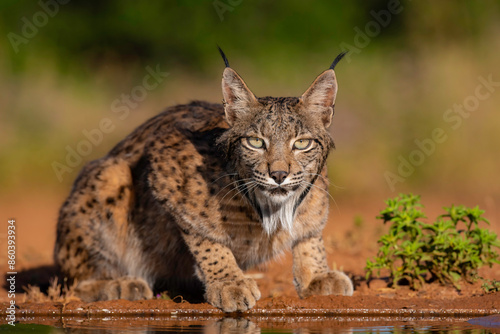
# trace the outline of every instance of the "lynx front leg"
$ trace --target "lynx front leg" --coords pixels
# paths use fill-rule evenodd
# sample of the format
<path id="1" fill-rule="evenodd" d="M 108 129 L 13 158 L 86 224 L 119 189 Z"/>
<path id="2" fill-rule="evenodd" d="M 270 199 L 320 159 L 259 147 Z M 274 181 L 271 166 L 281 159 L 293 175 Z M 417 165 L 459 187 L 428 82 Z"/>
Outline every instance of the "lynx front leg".
<path id="1" fill-rule="evenodd" d="M 303 298 L 313 295 L 347 295 L 349 296 L 353 294 L 353 286 L 351 280 L 343 273 L 339 271 L 333 271 L 329 269 L 326 260 L 326 254 L 322 238 L 320 237 L 313 237 L 300 241 L 292 248 L 293 256 L 293 270 L 295 287 L 300 297 Z"/>
<path id="2" fill-rule="evenodd" d="M 261 295 L 256 283 L 253 279 L 246 278 L 237 264 L 233 254 L 230 249 L 222 245 L 203 238 L 197 235 L 183 233 L 183 236 L 194 257 L 197 264 L 197 274 L 205 286 L 205 297 L 208 302 L 226 312 L 243 311 L 247 310 L 253 307 Z"/>

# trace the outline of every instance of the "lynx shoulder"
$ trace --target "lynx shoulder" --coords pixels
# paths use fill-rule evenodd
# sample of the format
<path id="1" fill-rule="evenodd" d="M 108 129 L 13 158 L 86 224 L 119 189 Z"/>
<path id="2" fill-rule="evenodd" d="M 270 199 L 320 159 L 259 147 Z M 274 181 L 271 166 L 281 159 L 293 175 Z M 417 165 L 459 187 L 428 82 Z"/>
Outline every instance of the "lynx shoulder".
<path id="1" fill-rule="evenodd" d="M 79 282 L 75 291 L 85 302 L 122 298 L 131 300 L 152 298 L 153 292 L 166 290 L 173 295 L 181 294 L 189 299 L 203 299 L 227 312 L 248 310 L 261 296 L 256 282 L 244 275 L 243 270 L 266 261 L 287 250 L 292 250 L 294 283 L 300 297 L 334 294 L 352 295 L 353 285 L 345 274 L 328 268 L 321 234 L 328 216 L 328 183 L 325 163 L 333 141 L 327 129 L 331 123 L 337 90 L 334 67 L 344 54 L 339 55 L 330 68 L 319 75 L 301 97 L 256 97 L 237 73 L 232 69 L 221 51 L 226 64 L 222 80 L 223 105 L 197 101 L 172 107 L 143 124 L 114 147 L 105 157 L 88 163 L 79 174 L 67 199 L 60 209 L 55 250 L 55 261 L 64 275 Z"/>

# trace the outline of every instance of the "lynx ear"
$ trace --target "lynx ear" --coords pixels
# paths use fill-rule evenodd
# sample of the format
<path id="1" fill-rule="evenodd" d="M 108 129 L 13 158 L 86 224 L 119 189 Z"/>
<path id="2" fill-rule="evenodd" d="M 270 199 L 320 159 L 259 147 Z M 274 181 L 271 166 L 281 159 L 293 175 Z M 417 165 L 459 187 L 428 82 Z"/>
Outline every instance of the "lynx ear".
<path id="1" fill-rule="evenodd" d="M 329 69 L 320 74 L 302 96 L 301 99 L 302 103 L 307 107 L 309 112 L 318 114 L 326 128 L 330 126 L 334 112 L 334 107 L 337 91 L 337 83 L 334 68 L 347 52 L 341 52 L 332 63 Z"/>
<path id="2" fill-rule="evenodd" d="M 316 114 L 322 121 L 325 127 L 329 127 L 331 123 L 334 111 L 333 109 L 335 102 L 337 91 L 337 83 L 334 71 L 332 69 L 328 69 L 319 75 L 307 90 L 301 97 L 302 102 L 310 113 Z"/>
<path id="3" fill-rule="evenodd" d="M 224 106 L 226 117 L 226 121 L 231 127 L 237 119 L 248 112 L 250 107 L 258 103 L 257 99 L 247 86 L 243 80 L 234 70 L 229 67 L 226 67 L 223 73 L 222 84 L 222 89 L 224 101 Z"/>

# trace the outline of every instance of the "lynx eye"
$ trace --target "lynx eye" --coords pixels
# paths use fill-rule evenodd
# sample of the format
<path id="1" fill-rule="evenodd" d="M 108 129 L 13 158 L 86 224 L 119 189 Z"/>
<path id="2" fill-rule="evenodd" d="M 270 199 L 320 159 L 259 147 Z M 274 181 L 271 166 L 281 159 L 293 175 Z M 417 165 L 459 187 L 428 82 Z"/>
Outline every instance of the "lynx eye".
<path id="1" fill-rule="evenodd" d="M 248 139 L 247 137 L 247 142 L 251 147 L 259 149 L 264 147 L 264 143 L 263 139 L 255 137 L 249 137 Z"/>
<path id="2" fill-rule="evenodd" d="M 303 150 L 307 149 L 311 146 L 312 142 L 312 140 L 310 139 L 299 139 L 294 142 L 294 148 L 298 149 L 299 150 Z"/>

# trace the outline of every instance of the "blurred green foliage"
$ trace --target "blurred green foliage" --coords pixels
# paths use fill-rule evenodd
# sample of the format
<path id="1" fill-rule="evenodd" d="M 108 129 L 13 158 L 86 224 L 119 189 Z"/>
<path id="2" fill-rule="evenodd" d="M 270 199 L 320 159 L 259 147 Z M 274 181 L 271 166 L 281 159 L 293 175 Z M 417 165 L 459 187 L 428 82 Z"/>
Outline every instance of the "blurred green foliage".
<path id="1" fill-rule="evenodd" d="M 300 0 L 274 1 L 219 0 L 211 1 L 182 0 L 174 1 L 155 0 L 144 2 L 129 0 L 82 1 L 52 0 L 27 1 L 5 0 L 0 3 L 0 28 L 3 36 L 10 32 L 22 35 L 25 18 L 37 27 L 38 33 L 30 40 L 29 45 L 20 45 L 18 53 L 4 40 L 3 50 L 7 53 L 13 69 L 21 71 L 26 69 L 27 56 L 35 54 L 52 57 L 62 71 L 70 67 L 93 66 L 103 66 L 110 62 L 150 64 L 163 63 L 173 66 L 180 64 L 196 72 L 213 66 L 213 59 L 219 57 L 214 50 L 216 43 L 232 50 L 236 50 L 250 58 L 262 58 L 259 63 L 276 62 L 278 57 L 284 55 L 296 60 L 306 58 L 315 53 L 335 55 L 341 41 L 351 43 L 356 34 L 355 27 L 363 31 L 367 23 L 374 20 L 374 14 L 386 10 L 391 3 L 396 4 L 402 11 L 391 16 L 377 39 L 377 44 L 369 47 L 412 52 L 423 44 L 465 42 L 477 39 L 497 17 L 500 6 L 498 1 L 471 2 L 466 0 L 450 2 L 378 0 L 374 1 L 329 1 L 305 2 Z M 45 25 L 42 15 L 36 16 L 41 10 L 50 17 Z"/>
<path id="2" fill-rule="evenodd" d="M 399 154 L 405 158 L 415 149 L 415 140 L 429 137 L 434 127 L 446 127 L 442 116 L 445 111 L 474 92 L 480 76 L 500 79 L 498 64 L 500 3 L 496 1 L 455 1 L 451 2 L 392 0 L 362 1 L 263 1 L 229 0 L 143 1 L 121 0 L 93 1 L 45 0 L 35 1 L 3 0 L 0 4 L 0 73 L 0 188 L 42 184 L 56 189 L 60 185 L 52 167 L 53 161 L 64 162 L 68 146 L 74 148 L 83 138 L 82 131 L 95 128 L 105 116 L 113 120 L 116 130 L 104 136 L 102 145 L 98 145 L 82 160 L 87 161 L 101 156 L 133 128 L 168 105 L 195 99 L 220 100 L 220 74 L 223 64 L 216 49 L 217 43 L 225 50 L 231 64 L 244 78 L 257 95 L 299 95 L 342 49 L 354 47 L 349 55 L 336 69 L 340 88 L 332 130 L 338 146 L 331 175 L 336 185 L 351 193 L 366 191 L 391 193 L 383 172 L 397 173 Z M 437 182 L 451 191 L 480 191 L 496 194 L 488 177 L 496 171 L 500 160 L 495 153 L 499 118 L 496 108 L 499 102 L 500 92 L 493 92 L 458 130 L 446 130 L 448 139 L 409 176 L 397 184 L 398 192 L 417 186 L 421 190 L 432 189 Z M 137 107 L 128 119 L 118 119 L 111 106 L 115 100 L 141 83 L 148 66 L 155 68 L 157 64 L 171 75 Z M 83 164 L 66 173 L 62 186 L 68 187 Z M 386 16 L 390 8 L 398 8 L 397 13 Z M 473 150 L 464 155 L 463 148 L 473 146 Z"/>
<path id="3" fill-rule="evenodd" d="M 304 53 L 311 47 L 318 49 L 341 38 L 341 32 L 351 28 L 353 20 L 363 12 L 357 11 L 354 3 L 332 5 L 326 2 L 306 6 L 302 1 L 273 2 L 263 1 L 250 3 L 243 1 L 234 7 L 229 1 L 222 1 L 228 8 L 217 11 L 213 1 L 152 1 L 144 2 L 109 0 L 84 2 L 73 1 L 60 6 L 60 13 L 56 14 L 30 44 L 17 53 L 5 44 L 14 68 L 23 70 L 27 54 L 35 52 L 50 53 L 62 68 L 84 63 L 100 66 L 111 61 L 128 63 L 137 62 L 145 64 L 162 62 L 172 66 L 179 64 L 197 71 L 213 65 L 213 59 L 218 56 L 214 51 L 216 43 L 248 54 L 261 53 L 273 59 L 273 49 L 278 48 L 283 51 Z M 21 32 L 22 26 L 21 17 L 29 18 L 42 9 L 37 1 L 22 1 L 3 1 L 0 5 L 2 32 Z M 336 19 L 342 15 L 348 16 L 343 20 Z"/>

